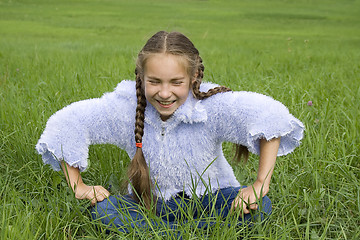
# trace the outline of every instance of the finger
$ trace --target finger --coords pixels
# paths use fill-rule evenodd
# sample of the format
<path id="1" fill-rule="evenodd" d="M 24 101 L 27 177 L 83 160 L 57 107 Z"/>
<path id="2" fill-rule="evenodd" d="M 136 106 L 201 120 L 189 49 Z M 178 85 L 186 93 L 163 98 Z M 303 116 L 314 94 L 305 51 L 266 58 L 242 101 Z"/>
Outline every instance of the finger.
<path id="1" fill-rule="evenodd" d="M 253 210 L 257 210 L 258 208 L 258 204 L 254 203 L 252 204 L 250 204 L 250 209 Z"/>
<path id="2" fill-rule="evenodd" d="M 243 199 L 239 197 L 239 199 L 238 197 L 235 205 L 235 209 L 241 211 L 242 209 L 242 205 L 244 201 Z"/>
<path id="3" fill-rule="evenodd" d="M 105 189 L 103 190 L 105 190 L 104 193 L 104 197 L 107 198 L 111 195 L 109 191 Z"/>
<path id="4" fill-rule="evenodd" d="M 243 213 L 246 214 L 250 213 L 249 209 L 248 208 L 248 204 L 244 201 L 243 200 L 242 207 Z"/>
<path id="5" fill-rule="evenodd" d="M 239 199 L 237 196 L 233 201 L 231 205 L 231 212 L 234 212 L 237 208 L 239 204 Z"/>
<path id="6" fill-rule="evenodd" d="M 98 195 L 96 198 L 96 202 L 100 202 L 104 200 L 105 199 L 104 195 Z"/>
<path id="7" fill-rule="evenodd" d="M 95 195 L 97 202 L 101 202 L 102 201 L 110 196 L 110 194 L 106 189 L 101 186 L 97 186 L 95 187 L 96 193 L 96 197 Z"/>
<path id="8" fill-rule="evenodd" d="M 109 195 L 110 197 L 110 192 L 108 190 L 101 186 L 96 186 L 95 188 L 97 193 L 103 195 L 106 199 Z"/>
<path id="9" fill-rule="evenodd" d="M 246 209 L 246 203 L 242 198 L 238 197 L 233 201 L 232 206 L 232 212 L 234 211 L 238 211 L 242 214 L 244 213 L 244 209 Z"/>
<path id="10" fill-rule="evenodd" d="M 93 199 L 92 197 L 90 204 L 92 206 L 96 206 L 94 205 L 98 202 L 97 201 L 95 196 Z"/>
<path id="11" fill-rule="evenodd" d="M 108 194 L 107 196 L 106 193 L 102 193 L 104 192 L 100 193 L 97 193 L 96 198 L 97 202 L 100 202 L 107 198 L 108 198 Z"/>
<path id="12" fill-rule="evenodd" d="M 96 191 L 96 189 L 93 185 L 91 189 L 88 193 L 87 196 L 87 197 L 90 201 L 92 206 L 94 206 L 96 204 L 97 200 L 97 195 L 98 195 Z"/>

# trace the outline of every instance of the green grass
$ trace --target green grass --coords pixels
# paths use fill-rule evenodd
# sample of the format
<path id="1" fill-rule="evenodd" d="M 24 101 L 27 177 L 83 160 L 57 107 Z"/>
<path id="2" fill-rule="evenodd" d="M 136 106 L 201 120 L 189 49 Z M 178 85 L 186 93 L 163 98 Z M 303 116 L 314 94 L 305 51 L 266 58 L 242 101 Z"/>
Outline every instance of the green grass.
<path id="1" fill-rule="evenodd" d="M 33 148 L 52 113 L 74 101 L 101 96 L 104 92 L 112 90 L 121 79 L 133 79 L 135 56 L 147 39 L 158 30 L 178 30 L 188 35 L 199 49 L 205 64 L 205 79 L 229 86 L 235 90 L 255 91 L 269 95 L 287 105 L 292 113 L 305 123 L 306 131 L 302 145 L 291 154 L 278 159 L 268 195 L 273 203 L 273 213 L 267 224 L 256 223 L 253 228 L 224 228 L 219 225 L 207 231 L 196 230 L 188 223 L 180 227 L 185 239 L 236 239 L 241 236 L 247 239 L 360 239 L 360 233 L 360 119 L 360 1 L 356 0 L 299 0 L 213 1 L 177 0 L 135 1 L 118 0 L 94 1 L 8 1 L 0 0 L 0 239 L 99 239 L 128 238 L 132 239 L 165 238 L 160 232 L 172 232 L 168 229 L 159 229 L 150 233 L 106 234 L 103 227 L 97 228 L 86 212 L 89 202 L 76 200 L 68 188 L 62 175 L 43 165 L 40 157 Z M 113 193 L 121 191 L 120 183 L 130 159 L 115 146 L 91 146 L 90 153 L 91 168 L 82 175 L 88 184 L 113 185 Z M 241 184 L 250 184 L 256 177 L 257 157 L 252 155 L 248 165 L 232 164 Z M 226 155 L 232 158 L 231 148 L 225 143 Z M 306 105 L 310 99 L 314 103 L 311 107 Z"/>

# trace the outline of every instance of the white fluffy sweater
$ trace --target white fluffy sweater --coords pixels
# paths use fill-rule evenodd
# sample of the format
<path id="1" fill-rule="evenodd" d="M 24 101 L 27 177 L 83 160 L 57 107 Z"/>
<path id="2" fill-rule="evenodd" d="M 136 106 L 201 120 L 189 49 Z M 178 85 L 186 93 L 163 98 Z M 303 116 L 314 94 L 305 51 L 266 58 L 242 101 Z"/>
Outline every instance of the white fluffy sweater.
<path id="1" fill-rule="evenodd" d="M 260 94 L 249 92 L 228 92 L 217 94 L 205 100 L 196 100 L 190 92 L 187 99 L 166 122 L 162 121 L 156 109 L 148 102 L 145 113 L 145 124 L 143 140 L 143 150 L 145 158 L 149 166 L 152 179 L 156 185 L 157 195 L 162 197 L 166 200 L 180 191 L 184 191 L 189 195 L 195 191 L 198 196 L 203 194 L 205 190 L 204 184 L 211 186 L 212 190 L 232 186 L 236 187 L 240 185 L 235 176 L 231 167 L 225 158 L 222 151 L 222 143 L 226 141 L 241 144 L 247 146 L 251 152 L 259 154 L 259 138 L 265 138 L 269 140 L 276 137 L 281 137 L 281 141 L 278 155 L 284 155 L 289 153 L 300 144 L 303 134 L 304 126 L 300 121 L 291 115 L 285 106 L 269 97 Z M 50 164 L 54 170 L 60 171 L 59 160 L 63 159 L 71 166 L 77 167 L 82 171 L 88 167 L 88 147 L 92 144 L 114 144 L 127 152 L 131 159 L 134 155 L 136 150 L 134 136 L 135 111 L 136 106 L 135 81 L 121 81 L 113 92 L 105 94 L 100 98 L 86 100 L 74 103 L 55 113 L 48 121 L 44 131 L 36 146 L 37 152 L 41 154 L 45 164 Z M 201 91 L 206 91 L 216 85 L 203 83 L 201 87 Z"/>

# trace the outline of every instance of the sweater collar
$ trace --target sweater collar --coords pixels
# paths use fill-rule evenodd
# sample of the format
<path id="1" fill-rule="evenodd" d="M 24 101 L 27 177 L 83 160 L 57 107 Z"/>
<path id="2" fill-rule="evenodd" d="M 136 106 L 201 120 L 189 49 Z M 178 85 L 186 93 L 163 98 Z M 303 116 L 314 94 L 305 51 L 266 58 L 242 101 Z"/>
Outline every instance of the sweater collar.
<path id="1" fill-rule="evenodd" d="M 159 124 L 162 126 L 166 125 L 170 126 L 173 125 L 174 127 L 181 122 L 192 124 L 192 123 L 205 122 L 207 119 L 207 112 L 205 108 L 202 103 L 202 101 L 194 98 L 191 91 L 190 91 L 186 100 L 185 103 L 180 106 L 166 122 L 161 120 L 160 115 L 154 107 L 148 102 L 145 111 L 145 122 L 151 125 L 155 126 L 159 126 Z"/>
<path id="2" fill-rule="evenodd" d="M 208 117 L 206 109 L 203 104 L 202 100 L 195 99 L 193 95 L 191 89 L 184 104 L 182 104 L 166 122 L 162 121 L 159 114 L 155 108 L 148 102 L 145 111 L 145 122 L 155 127 L 160 129 L 163 127 L 168 125 L 171 126 L 171 125 L 175 127 L 180 122 L 192 124 L 193 123 L 205 122 Z M 133 81 L 126 80 L 119 83 L 115 91 L 119 95 L 127 98 L 136 105 L 136 99 L 135 82 Z M 216 86 L 211 83 L 202 83 L 200 87 L 200 91 L 206 91 Z"/>

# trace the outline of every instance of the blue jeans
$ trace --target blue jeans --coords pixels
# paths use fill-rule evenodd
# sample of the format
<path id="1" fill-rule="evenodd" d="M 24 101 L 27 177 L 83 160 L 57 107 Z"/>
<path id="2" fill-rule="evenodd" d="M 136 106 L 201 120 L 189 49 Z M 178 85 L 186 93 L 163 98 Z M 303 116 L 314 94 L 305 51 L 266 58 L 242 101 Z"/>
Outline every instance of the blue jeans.
<path id="1" fill-rule="evenodd" d="M 164 226 L 176 229 L 176 225 L 187 222 L 190 222 L 199 228 L 206 228 L 216 223 L 217 217 L 226 218 L 230 212 L 231 204 L 236 197 L 240 188 L 229 187 L 220 189 L 213 193 L 195 199 L 189 197 L 182 193 L 172 197 L 169 201 L 163 201 L 160 197 L 156 203 L 156 213 L 158 221 L 150 220 L 145 216 L 147 213 L 132 199 L 131 195 L 119 196 L 111 196 L 103 201 L 96 204 L 91 210 L 91 215 L 94 220 L 99 220 L 108 227 L 114 229 L 115 227 L 118 231 L 127 233 L 132 229 L 152 229 L 153 227 Z M 244 223 L 251 224 L 252 220 L 259 219 L 264 220 L 267 216 L 271 214 L 271 200 L 266 196 L 262 198 L 260 208 L 253 213 L 238 216 L 238 226 Z"/>

